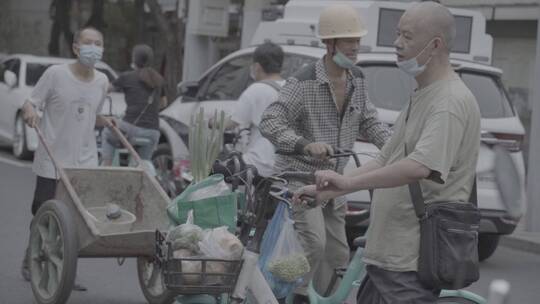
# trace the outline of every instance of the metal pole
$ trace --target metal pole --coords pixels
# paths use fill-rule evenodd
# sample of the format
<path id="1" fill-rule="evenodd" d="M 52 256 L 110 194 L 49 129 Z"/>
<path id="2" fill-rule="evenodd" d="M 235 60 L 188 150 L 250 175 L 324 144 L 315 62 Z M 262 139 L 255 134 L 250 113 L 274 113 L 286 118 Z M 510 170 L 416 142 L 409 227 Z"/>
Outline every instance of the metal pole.
<path id="1" fill-rule="evenodd" d="M 532 106 L 530 140 L 528 163 L 527 191 L 527 209 L 525 219 L 525 231 L 540 232 L 540 187 L 537 186 L 540 181 L 540 97 L 540 15 L 539 15 L 537 27 L 536 46 L 535 78 L 532 87 L 533 93 Z"/>

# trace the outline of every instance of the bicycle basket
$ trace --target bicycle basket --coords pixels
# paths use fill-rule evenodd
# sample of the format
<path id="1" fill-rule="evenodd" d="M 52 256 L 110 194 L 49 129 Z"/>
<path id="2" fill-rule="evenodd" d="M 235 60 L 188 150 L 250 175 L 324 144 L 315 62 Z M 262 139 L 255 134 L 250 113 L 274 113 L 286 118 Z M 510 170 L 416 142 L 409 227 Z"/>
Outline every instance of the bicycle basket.
<path id="1" fill-rule="evenodd" d="M 234 290 L 237 280 L 243 264 L 243 260 L 230 260 L 216 259 L 204 257 L 186 257 L 178 258 L 174 257 L 170 241 L 164 245 L 164 237 L 158 231 L 156 234 L 156 251 L 157 259 L 161 265 L 164 283 L 166 288 L 180 295 L 208 294 L 213 295 L 219 295 L 225 293 L 231 294 Z"/>

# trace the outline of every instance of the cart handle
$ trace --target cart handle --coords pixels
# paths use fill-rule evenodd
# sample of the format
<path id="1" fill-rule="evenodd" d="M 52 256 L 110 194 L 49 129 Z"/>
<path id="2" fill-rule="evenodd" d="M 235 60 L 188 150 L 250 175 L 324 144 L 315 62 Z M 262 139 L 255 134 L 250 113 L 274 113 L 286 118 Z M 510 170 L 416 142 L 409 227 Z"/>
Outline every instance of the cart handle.
<path id="1" fill-rule="evenodd" d="M 116 135 L 120 140 L 124 146 L 128 149 L 129 153 L 134 157 L 136 162 L 137 162 L 138 166 L 142 168 L 143 164 L 142 160 L 139 155 L 124 135 L 118 128 L 115 124 L 113 124 L 110 120 L 106 119 L 105 122 L 106 125 L 113 130 Z"/>

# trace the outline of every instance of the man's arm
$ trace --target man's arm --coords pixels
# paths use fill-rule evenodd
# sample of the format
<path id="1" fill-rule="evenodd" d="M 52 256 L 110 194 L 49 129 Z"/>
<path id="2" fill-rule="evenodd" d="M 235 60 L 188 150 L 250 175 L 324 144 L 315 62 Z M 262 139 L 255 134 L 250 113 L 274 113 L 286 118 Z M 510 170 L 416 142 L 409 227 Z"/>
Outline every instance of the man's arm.
<path id="1" fill-rule="evenodd" d="M 347 193 L 363 190 L 370 189 L 389 188 L 401 186 L 429 177 L 431 173 L 430 169 L 424 165 L 416 161 L 406 158 L 393 164 L 375 169 L 363 174 L 355 176 L 351 178 L 347 178 L 348 182 L 343 185 L 343 190 L 349 191 Z"/>
<path id="2" fill-rule="evenodd" d="M 304 147 L 311 142 L 296 134 L 292 126 L 293 123 L 296 122 L 301 113 L 303 100 L 302 91 L 298 79 L 290 78 L 280 92 L 279 99 L 268 107 L 263 113 L 259 127 L 262 135 L 268 139 L 276 148 L 276 150 L 286 153 L 291 153 L 296 152 L 302 154 L 304 153 Z"/>
<path id="3" fill-rule="evenodd" d="M 365 164 L 350 171 L 345 174 L 345 176 L 350 177 L 352 177 L 364 174 L 371 171 L 378 169 L 382 167 L 376 160 L 371 160 Z"/>
<path id="4" fill-rule="evenodd" d="M 388 166 L 381 167 L 377 162 L 373 161 L 367 164 L 364 173 L 356 174 L 353 176 L 344 176 L 330 170 L 316 171 L 316 185 L 307 186 L 299 189 L 295 194 L 295 198 L 299 198 L 302 195 L 309 195 L 315 197 L 318 202 L 321 202 L 361 190 L 398 187 L 430 177 L 431 170 L 424 165 L 411 159 L 406 158 Z"/>

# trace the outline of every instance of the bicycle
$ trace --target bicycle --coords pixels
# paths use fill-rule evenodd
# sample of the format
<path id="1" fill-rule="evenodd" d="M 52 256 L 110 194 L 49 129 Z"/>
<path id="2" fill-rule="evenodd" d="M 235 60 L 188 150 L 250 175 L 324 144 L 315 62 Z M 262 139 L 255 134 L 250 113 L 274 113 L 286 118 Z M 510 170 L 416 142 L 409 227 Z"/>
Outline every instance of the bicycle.
<path id="1" fill-rule="evenodd" d="M 335 287 L 330 285 L 324 296 L 319 295 L 315 290 L 312 284 L 309 285 L 308 292 L 308 296 L 311 304 L 336 304 L 343 303 L 351 291 L 353 286 L 359 286 L 365 274 L 365 266 L 362 260 L 362 253 L 366 239 L 363 237 L 358 237 L 353 242 L 357 249 L 347 268 L 337 269 L 332 280 L 331 285 L 335 284 L 339 276 L 342 279 L 333 295 L 328 296 L 329 292 Z M 521 191 L 519 179 L 519 175 L 509 153 L 502 148 L 496 146 L 494 156 L 494 168 L 485 168 L 479 171 L 493 171 L 497 185 L 500 190 L 502 199 L 509 215 L 513 217 L 518 217 L 522 209 Z M 503 280 L 495 280 L 490 287 L 490 296 L 487 300 L 479 295 L 463 289 L 455 290 L 442 290 L 437 303 L 490 304 L 504 304 L 509 291 L 509 286 L 507 282 Z"/>
<path id="2" fill-rule="evenodd" d="M 220 290 L 226 292 L 229 296 L 222 293 L 213 297 L 198 297 L 188 296 L 182 299 L 181 303 L 215 303 L 219 300 L 221 304 L 231 303 L 270 304 L 277 304 L 278 302 L 267 283 L 257 265 L 259 254 L 259 246 L 264 230 L 264 218 L 258 217 L 259 221 L 251 222 L 256 231 L 248 241 L 242 259 L 242 265 L 236 274 L 233 286 L 229 286 L 228 290 Z M 365 274 L 365 266 L 362 260 L 362 253 L 365 242 L 365 237 L 358 237 L 354 242 L 358 247 L 347 268 L 337 269 L 332 285 L 336 284 L 338 275 L 342 277 L 333 295 L 320 296 L 309 283 L 308 296 L 311 304 L 334 304 L 343 303 L 355 286 L 359 286 Z M 289 179 L 314 179 L 313 172 L 287 171 L 268 178 L 272 183 L 268 189 L 268 195 L 278 202 L 282 202 L 292 207 L 292 194 L 287 187 Z M 481 304 L 493 303 L 487 301 L 482 297 L 466 290 L 443 290 L 437 303 L 458 303 Z M 496 176 L 507 174 L 508 168 L 495 170 Z M 257 208 L 257 202 L 253 202 L 249 210 L 255 215 Z M 512 176 L 506 180 L 497 184 L 513 183 Z M 510 194 L 510 202 L 517 200 L 515 194 Z M 163 262 L 164 257 L 157 256 L 156 260 Z M 292 303 L 292 297 L 287 297 L 286 303 Z M 312 205 L 312 198 L 302 198 L 309 201 Z M 497 165 L 506 161 L 495 161 Z M 167 281 L 167 274 L 164 274 L 165 284 Z M 504 195 L 504 187 L 500 186 Z M 329 290 L 336 286 L 329 286 Z M 497 304 L 505 302 L 492 302 Z M 258 209 L 259 214 L 262 209 Z"/>

